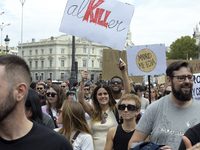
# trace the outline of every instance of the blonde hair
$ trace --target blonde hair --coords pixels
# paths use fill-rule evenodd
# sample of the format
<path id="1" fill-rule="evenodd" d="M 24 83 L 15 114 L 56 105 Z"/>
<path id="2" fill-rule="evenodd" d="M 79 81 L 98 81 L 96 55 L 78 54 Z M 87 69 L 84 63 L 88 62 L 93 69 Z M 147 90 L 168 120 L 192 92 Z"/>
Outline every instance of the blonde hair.
<path id="1" fill-rule="evenodd" d="M 70 142 L 73 145 L 70 140 L 70 138 L 72 131 L 76 130 L 84 133 L 89 134 L 92 136 L 92 133 L 89 127 L 85 117 L 85 112 L 81 104 L 75 101 L 71 100 L 66 100 L 63 102 L 62 109 L 62 122 L 63 126 L 62 127 L 58 132 L 58 133 L 62 134 L 67 137 L 67 138 Z"/>
<path id="2" fill-rule="evenodd" d="M 133 94 L 127 94 L 123 95 L 120 101 L 120 105 L 122 101 L 125 100 L 132 100 L 136 103 L 136 107 L 137 109 L 141 109 L 141 101 L 139 97 L 137 95 Z"/>

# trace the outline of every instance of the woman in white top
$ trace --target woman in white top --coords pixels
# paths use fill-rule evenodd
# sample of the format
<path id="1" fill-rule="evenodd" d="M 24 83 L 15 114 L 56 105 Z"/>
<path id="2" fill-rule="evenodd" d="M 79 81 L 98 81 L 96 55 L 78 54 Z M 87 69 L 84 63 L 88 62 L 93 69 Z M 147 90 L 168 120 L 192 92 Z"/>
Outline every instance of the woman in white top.
<path id="1" fill-rule="evenodd" d="M 81 81 L 79 90 L 78 95 L 78 99 L 81 104 L 86 112 L 88 113 L 91 118 L 91 122 L 90 123 L 93 134 L 94 141 L 95 145 L 95 150 L 104 150 L 106 142 L 106 139 L 107 133 L 110 128 L 118 125 L 116 118 L 116 108 L 118 108 L 114 98 L 111 90 L 109 86 L 105 84 L 101 84 L 96 87 L 93 92 L 92 97 L 92 104 L 94 105 L 90 105 L 85 99 L 84 101 L 84 79 L 87 78 L 87 71 L 85 70 L 86 71 L 82 71 L 82 81 Z M 126 66 L 124 62 L 121 62 L 120 66 L 122 67 L 123 65 L 124 69 L 122 71 L 121 69 L 123 81 L 124 79 L 125 93 L 126 93 L 130 92 L 130 88 L 129 84 L 128 77 L 126 70 Z"/>
<path id="2" fill-rule="evenodd" d="M 63 125 L 58 131 L 58 133 L 60 133 L 67 137 L 67 138 L 71 143 L 74 149 L 75 150 L 94 150 L 94 146 L 93 141 L 92 134 L 86 121 L 85 115 L 85 111 L 84 111 L 82 106 L 77 102 L 72 100 L 65 100 L 59 112 L 58 124 L 63 124 Z"/>

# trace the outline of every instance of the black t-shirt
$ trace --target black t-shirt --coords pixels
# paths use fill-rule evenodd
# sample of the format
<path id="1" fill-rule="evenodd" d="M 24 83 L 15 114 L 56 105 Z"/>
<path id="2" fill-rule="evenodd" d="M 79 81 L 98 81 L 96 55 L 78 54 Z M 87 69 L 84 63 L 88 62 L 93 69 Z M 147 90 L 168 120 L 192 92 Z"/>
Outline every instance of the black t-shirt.
<path id="1" fill-rule="evenodd" d="M 24 136 L 18 139 L 10 141 L 5 140 L 0 137 L 0 149 L 5 150 L 73 150 L 73 149 L 70 143 L 66 137 L 50 129 L 38 124 L 39 123 L 34 122 L 33 125 L 32 129 Z"/>
<path id="2" fill-rule="evenodd" d="M 192 146 L 199 142 L 200 142 L 200 123 L 191 128 L 186 131 L 184 135 L 191 141 Z M 179 149 L 180 150 L 186 150 L 185 144 L 184 143 L 182 139 Z"/>

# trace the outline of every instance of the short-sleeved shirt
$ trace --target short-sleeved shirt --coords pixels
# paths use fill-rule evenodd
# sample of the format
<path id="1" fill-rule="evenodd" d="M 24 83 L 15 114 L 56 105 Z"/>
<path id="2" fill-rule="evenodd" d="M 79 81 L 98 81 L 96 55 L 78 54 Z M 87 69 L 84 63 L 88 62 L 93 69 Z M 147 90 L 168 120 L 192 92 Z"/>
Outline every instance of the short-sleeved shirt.
<path id="1" fill-rule="evenodd" d="M 154 143 L 157 143 L 167 145 L 172 147 L 172 150 L 177 150 L 180 144 L 181 140 L 181 138 L 184 134 L 188 128 L 192 127 L 198 123 L 200 122 L 200 110 L 199 112 L 200 107 L 200 103 L 195 100 L 192 100 L 192 103 L 188 106 L 184 108 L 182 108 L 175 106 L 168 95 L 149 105 L 140 120 L 138 126 L 137 124 L 136 130 L 137 130 L 146 134 L 150 135 L 150 141 Z"/>

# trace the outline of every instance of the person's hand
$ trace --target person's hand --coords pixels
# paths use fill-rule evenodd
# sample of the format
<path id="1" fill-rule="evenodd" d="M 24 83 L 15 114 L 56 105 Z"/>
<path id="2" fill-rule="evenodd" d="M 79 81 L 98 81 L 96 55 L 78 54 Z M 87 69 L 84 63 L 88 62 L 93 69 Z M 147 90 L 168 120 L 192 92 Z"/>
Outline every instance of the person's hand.
<path id="1" fill-rule="evenodd" d="M 196 144 L 193 146 L 192 145 L 189 139 L 185 136 L 183 136 L 182 139 L 186 147 L 186 150 L 200 150 L 200 142 Z"/>
<path id="2" fill-rule="evenodd" d="M 170 150 L 171 150 L 172 147 L 168 146 L 164 145 L 166 146 L 164 146 L 159 149 Z"/>
<path id="3" fill-rule="evenodd" d="M 85 70 L 81 72 L 82 81 L 84 81 L 84 79 L 87 79 L 88 73 L 88 72 L 89 71 Z"/>
<path id="4" fill-rule="evenodd" d="M 126 63 L 122 60 L 120 63 L 118 68 L 124 67 L 123 68 L 123 70 L 119 69 L 122 71 L 125 71 L 126 69 Z"/>
<path id="5" fill-rule="evenodd" d="M 129 79 L 129 82 L 132 86 L 133 82 L 133 81 L 130 77 Z"/>

